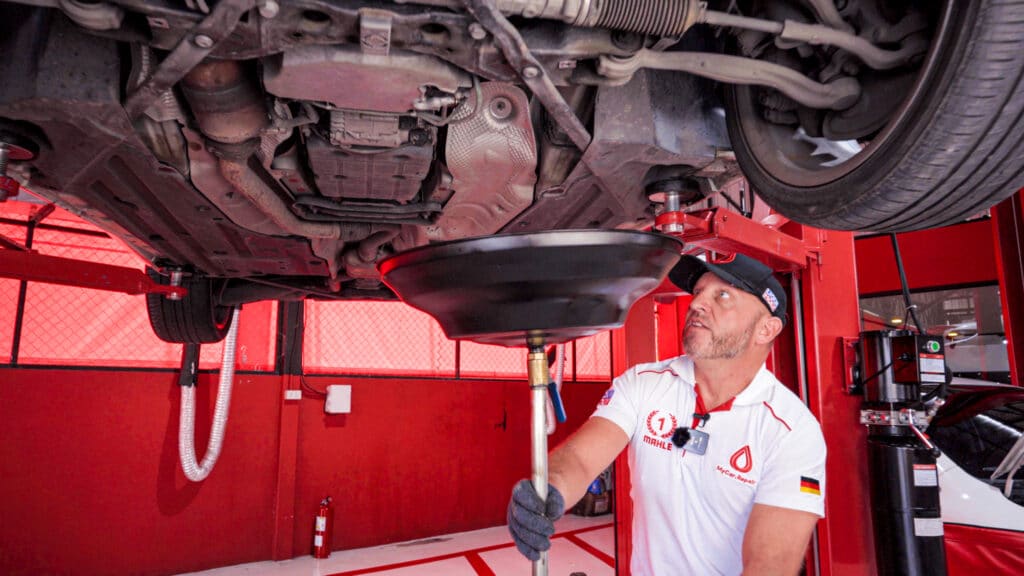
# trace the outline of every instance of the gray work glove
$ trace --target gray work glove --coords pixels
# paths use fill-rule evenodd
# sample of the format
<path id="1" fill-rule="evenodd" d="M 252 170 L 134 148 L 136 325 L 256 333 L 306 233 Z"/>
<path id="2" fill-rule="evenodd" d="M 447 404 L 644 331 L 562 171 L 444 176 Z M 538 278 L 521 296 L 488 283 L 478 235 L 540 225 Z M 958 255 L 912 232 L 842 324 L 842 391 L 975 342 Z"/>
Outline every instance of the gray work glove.
<path id="1" fill-rule="evenodd" d="M 518 550 L 526 557 L 532 561 L 538 560 L 542 551 L 548 550 L 551 546 L 550 538 L 555 532 L 554 521 L 560 518 L 564 511 L 564 499 L 557 489 L 549 484 L 546 504 L 539 496 L 529 480 L 524 479 L 517 483 L 513 490 L 507 516 L 509 530 Z"/>

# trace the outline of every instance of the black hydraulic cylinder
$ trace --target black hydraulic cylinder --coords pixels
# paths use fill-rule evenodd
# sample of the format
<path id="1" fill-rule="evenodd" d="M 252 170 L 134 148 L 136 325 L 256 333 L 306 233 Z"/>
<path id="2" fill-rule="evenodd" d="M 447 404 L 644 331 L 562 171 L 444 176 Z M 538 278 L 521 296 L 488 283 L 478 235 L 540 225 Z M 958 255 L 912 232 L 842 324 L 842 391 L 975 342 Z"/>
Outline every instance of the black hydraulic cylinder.
<path id="1" fill-rule="evenodd" d="M 918 441 L 906 427 L 871 426 L 868 440 L 868 458 L 877 569 L 879 576 L 943 576 L 947 575 L 935 456 Z"/>

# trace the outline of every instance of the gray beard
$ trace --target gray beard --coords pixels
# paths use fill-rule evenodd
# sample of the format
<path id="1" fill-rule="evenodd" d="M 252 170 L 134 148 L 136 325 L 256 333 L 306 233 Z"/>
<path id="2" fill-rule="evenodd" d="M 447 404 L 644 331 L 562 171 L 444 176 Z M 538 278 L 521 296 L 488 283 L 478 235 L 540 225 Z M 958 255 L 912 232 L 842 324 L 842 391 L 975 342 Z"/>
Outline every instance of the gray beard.
<path id="1" fill-rule="evenodd" d="M 720 336 L 712 333 L 712 339 L 709 345 L 702 347 L 697 346 L 697 341 L 692 331 L 687 331 L 684 335 L 684 346 L 686 354 L 693 359 L 704 360 L 714 360 L 733 359 L 747 348 L 753 336 L 756 319 L 745 330 Z"/>

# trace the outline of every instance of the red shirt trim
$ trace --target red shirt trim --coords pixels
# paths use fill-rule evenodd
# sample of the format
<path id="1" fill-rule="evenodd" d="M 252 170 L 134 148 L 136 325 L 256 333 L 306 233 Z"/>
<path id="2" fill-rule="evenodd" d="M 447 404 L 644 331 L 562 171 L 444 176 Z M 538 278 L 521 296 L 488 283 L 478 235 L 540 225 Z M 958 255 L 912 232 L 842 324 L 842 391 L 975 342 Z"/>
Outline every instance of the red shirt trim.
<path id="1" fill-rule="evenodd" d="M 667 369 L 658 371 L 654 370 L 646 370 L 637 372 L 638 375 L 643 374 L 659 374 L 670 373 L 677 377 L 681 377 L 676 372 L 671 369 Z"/>
<path id="2" fill-rule="evenodd" d="M 699 390 L 699 386 L 695 382 L 694 387 L 696 395 L 695 409 L 694 410 L 695 415 L 691 427 L 696 429 L 701 419 L 696 416 L 697 413 L 703 415 L 715 412 L 727 411 L 731 410 L 735 397 L 731 398 L 724 403 L 711 410 L 707 410 Z"/>
<path id="3" fill-rule="evenodd" d="M 780 422 L 790 431 L 792 430 L 788 423 L 777 415 L 774 410 L 767 401 L 762 402 L 769 410 L 774 418 Z"/>

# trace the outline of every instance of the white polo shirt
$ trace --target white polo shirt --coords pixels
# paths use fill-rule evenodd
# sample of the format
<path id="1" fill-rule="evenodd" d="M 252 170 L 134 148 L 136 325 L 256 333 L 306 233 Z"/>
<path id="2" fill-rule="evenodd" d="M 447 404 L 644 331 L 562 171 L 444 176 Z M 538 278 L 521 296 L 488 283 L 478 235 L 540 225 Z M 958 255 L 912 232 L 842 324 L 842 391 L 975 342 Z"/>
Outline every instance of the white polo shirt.
<path id="1" fill-rule="evenodd" d="M 824 516 L 825 467 L 826 449 L 820 426 L 803 402 L 762 366 L 750 385 L 731 401 L 713 411 L 703 424 L 693 414 L 706 412 L 695 385 L 692 360 L 683 356 L 668 361 L 638 365 L 617 378 L 592 415 L 615 422 L 630 437 L 629 456 L 634 512 L 631 572 L 634 576 L 739 575 L 742 571 L 742 544 L 747 521 L 755 503 L 801 510 Z M 670 440 L 676 427 L 694 427 L 709 434 L 707 452 L 701 456 L 675 447 Z"/>

